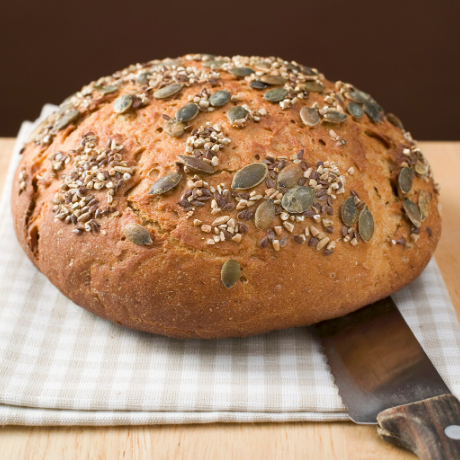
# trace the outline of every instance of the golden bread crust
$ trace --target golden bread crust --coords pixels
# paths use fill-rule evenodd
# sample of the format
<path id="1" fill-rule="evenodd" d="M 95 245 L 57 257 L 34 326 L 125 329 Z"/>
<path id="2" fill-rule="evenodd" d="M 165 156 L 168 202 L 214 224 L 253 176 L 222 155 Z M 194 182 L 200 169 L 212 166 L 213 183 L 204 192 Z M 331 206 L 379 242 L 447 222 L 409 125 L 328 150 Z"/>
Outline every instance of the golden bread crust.
<path id="1" fill-rule="evenodd" d="M 442 231 L 436 187 L 428 164 L 410 136 L 391 115 L 385 115 L 369 95 L 371 106 L 359 119 L 346 112 L 355 88 L 340 82 L 331 83 L 315 70 L 271 58 L 213 58 L 193 55 L 181 58 L 182 68 L 157 61 L 132 67 L 93 83 L 61 106 L 61 113 L 50 118 L 26 145 L 14 180 L 12 206 L 16 235 L 29 258 L 65 296 L 93 313 L 127 327 L 179 338 L 209 338 L 238 337 L 313 323 L 345 314 L 399 290 L 417 277 L 431 258 Z M 280 187 L 277 174 L 289 166 L 301 168 L 302 186 L 315 190 L 313 212 L 287 213 L 280 199 L 293 187 Z M 270 177 L 246 191 L 230 188 L 237 171 L 252 163 L 268 164 Z M 365 223 L 345 226 L 341 214 L 343 203 L 354 195 L 359 215 L 366 206 L 373 216 L 375 231 L 367 243 Z M 185 133 L 178 138 L 166 133 L 179 108 L 196 100 L 201 112 L 185 124 Z M 267 199 L 269 193 L 278 213 L 264 230 L 257 228 L 251 214 Z M 182 181 L 166 193 L 154 195 L 147 193 L 157 179 L 178 171 Z M 222 267 L 227 260 L 236 260 L 242 270 L 235 284 L 227 289 L 221 278 Z M 198 157 L 214 169 L 213 175 L 197 174 L 183 165 L 179 156 Z M 255 90 L 250 86 L 268 75 L 286 78 L 286 83 Z M 209 96 L 219 90 L 229 90 L 232 99 L 220 107 L 209 106 Z M 317 107 L 321 121 L 313 127 L 307 126 L 300 110 Z M 154 92 L 178 81 L 185 86 L 168 98 L 157 99 Z M 288 88 L 289 94 L 278 103 L 264 99 L 264 95 L 275 88 Z M 409 168 L 413 186 L 403 194 L 399 179 L 403 167 Z M 408 198 L 423 215 L 411 222 L 402 203 Z M 236 106 L 246 107 L 247 119 L 230 122 L 229 111 Z M 88 188 L 73 172 L 80 165 L 83 176 L 98 170 Z M 240 67 L 255 69 L 258 73 L 237 77 L 231 70 Z M 209 145 L 186 149 L 202 134 Z M 305 81 L 323 86 L 320 92 L 306 91 Z M 82 189 L 77 199 L 69 200 L 73 188 Z M 347 115 L 344 122 L 330 123 L 328 116 L 342 118 Z M 96 203 L 86 207 L 85 197 L 92 195 Z M 151 70 L 148 82 L 138 76 Z M 205 129 L 219 124 L 213 135 Z M 251 205 L 251 195 L 263 195 Z M 148 244 L 135 244 L 144 236 Z M 103 164 L 100 155 L 112 158 Z M 223 217 L 221 228 L 214 220 Z M 209 68 L 210 58 L 218 64 Z M 217 153 L 209 148 L 219 144 Z M 119 98 L 129 94 L 128 102 Z M 367 102 L 356 104 L 364 109 Z M 374 108 L 378 117 L 372 121 Z M 100 179 L 101 189 L 94 188 Z"/>

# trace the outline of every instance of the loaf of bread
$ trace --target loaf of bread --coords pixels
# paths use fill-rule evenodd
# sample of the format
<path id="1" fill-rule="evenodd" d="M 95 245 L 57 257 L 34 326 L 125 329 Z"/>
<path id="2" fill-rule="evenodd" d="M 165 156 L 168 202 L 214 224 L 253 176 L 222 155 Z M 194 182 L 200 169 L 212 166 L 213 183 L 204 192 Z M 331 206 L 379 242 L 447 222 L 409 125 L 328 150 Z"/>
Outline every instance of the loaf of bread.
<path id="1" fill-rule="evenodd" d="M 36 129 L 25 146 L 13 184 L 12 207 L 17 237 L 31 261 L 66 297 L 98 316 L 138 330 L 180 338 L 212 338 L 238 337 L 306 325 L 343 315 L 400 290 L 420 274 L 434 253 L 441 231 L 437 187 L 426 159 L 398 118 L 385 110 L 368 94 L 345 82 L 330 82 L 317 69 L 271 57 L 225 57 L 200 54 L 134 65 L 90 84 L 64 101 L 56 112 Z"/>

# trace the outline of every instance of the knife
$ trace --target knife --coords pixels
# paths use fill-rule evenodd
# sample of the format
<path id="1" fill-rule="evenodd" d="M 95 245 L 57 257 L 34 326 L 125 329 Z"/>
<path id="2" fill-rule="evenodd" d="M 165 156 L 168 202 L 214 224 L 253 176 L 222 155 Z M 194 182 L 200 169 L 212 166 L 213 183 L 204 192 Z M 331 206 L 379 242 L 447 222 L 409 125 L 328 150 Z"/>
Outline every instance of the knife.
<path id="1" fill-rule="evenodd" d="M 314 327 L 319 337 L 341 397 L 348 409 L 350 418 L 358 424 L 377 424 L 378 435 L 386 441 L 414 452 L 422 460 L 460 460 L 460 402 L 450 391 L 415 337 L 391 298 L 388 297 L 373 304 L 339 318 L 318 323 Z"/>

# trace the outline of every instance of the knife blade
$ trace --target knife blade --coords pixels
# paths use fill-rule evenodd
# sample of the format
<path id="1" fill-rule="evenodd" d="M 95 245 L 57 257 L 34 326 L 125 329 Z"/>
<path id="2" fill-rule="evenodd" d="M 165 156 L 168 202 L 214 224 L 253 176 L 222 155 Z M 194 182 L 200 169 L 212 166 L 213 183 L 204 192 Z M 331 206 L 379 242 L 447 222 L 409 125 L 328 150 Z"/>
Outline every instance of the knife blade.
<path id="1" fill-rule="evenodd" d="M 350 419 L 361 424 L 378 424 L 378 432 L 384 440 L 413 451 L 422 459 L 460 459 L 460 402 L 454 397 L 415 337 L 391 298 L 387 297 L 373 304 L 339 318 L 321 322 L 313 326 L 319 337 L 331 371 L 343 402 L 348 407 Z"/>

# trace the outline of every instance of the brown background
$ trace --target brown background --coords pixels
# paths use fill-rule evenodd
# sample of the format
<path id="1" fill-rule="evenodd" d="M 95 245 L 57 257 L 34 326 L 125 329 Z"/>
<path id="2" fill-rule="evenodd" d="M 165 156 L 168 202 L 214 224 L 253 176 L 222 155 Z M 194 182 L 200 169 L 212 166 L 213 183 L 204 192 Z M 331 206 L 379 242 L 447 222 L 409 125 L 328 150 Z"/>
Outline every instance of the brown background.
<path id="1" fill-rule="evenodd" d="M 110 1 L 0 0 L 0 47 L 1 51 L 0 96 L 2 111 L 0 126 L 0 136 L 15 136 L 22 120 L 35 118 L 45 102 L 58 103 L 88 82 L 131 64 L 156 58 L 173 57 L 190 52 L 203 52 L 226 55 L 241 54 L 275 55 L 316 67 L 331 79 L 341 79 L 369 92 L 386 110 L 397 114 L 417 139 L 459 139 L 459 108 L 460 52 L 460 2 L 453 0 L 386 0 L 382 2 L 369 0 L 276 1 L 272 0 L 194 1 L 165 0 L 157 1 L 114 0 Z"/>

